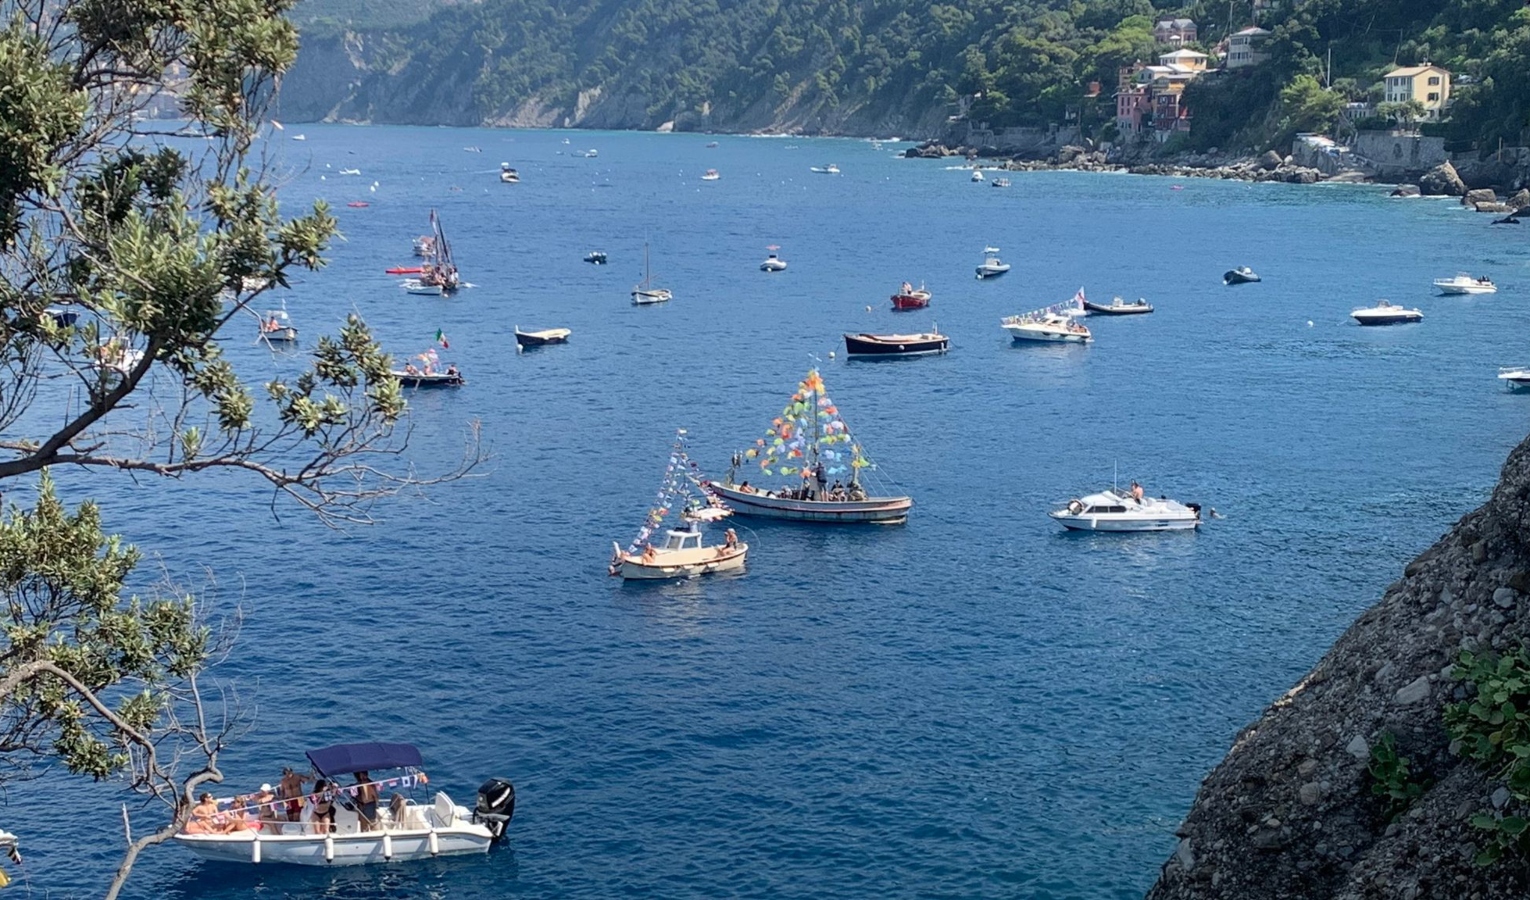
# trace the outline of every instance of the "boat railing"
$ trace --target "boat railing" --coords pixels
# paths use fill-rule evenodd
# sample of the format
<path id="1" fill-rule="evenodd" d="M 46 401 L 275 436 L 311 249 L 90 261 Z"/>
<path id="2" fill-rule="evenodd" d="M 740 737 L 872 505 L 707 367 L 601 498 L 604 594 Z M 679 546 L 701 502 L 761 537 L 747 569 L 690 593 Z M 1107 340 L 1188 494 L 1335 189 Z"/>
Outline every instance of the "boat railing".
<path id="1" fill-rule="evenodd" d="M 253 801 L 259 792 L 212 799 L 219 809 L 213 820 L 229 824 L 231 819 L 242 815 L 246 828 L 252 829 L 267 824 L 282 826 L 281 833 L 315 834 L 313 822 L 294 821 L 287 818 L 291 803 L 296 802 L 305 807 L 310 803 L 326 802 L 343 804 L 357 796 L 363 787 L 371 786 L 380 798 L 384 789 L 407 790 L 430 783 L 427 774 L 421 771 L 388 778 L 339 786 L 260 803 Z M 379 814 L 389 811 L 387 805 L 379 805 Z M 286 826 L 300 826 L 295 831 L 288 832 Z M 378 825 L 383 825 L 386 820 L 380 815 Z"/>

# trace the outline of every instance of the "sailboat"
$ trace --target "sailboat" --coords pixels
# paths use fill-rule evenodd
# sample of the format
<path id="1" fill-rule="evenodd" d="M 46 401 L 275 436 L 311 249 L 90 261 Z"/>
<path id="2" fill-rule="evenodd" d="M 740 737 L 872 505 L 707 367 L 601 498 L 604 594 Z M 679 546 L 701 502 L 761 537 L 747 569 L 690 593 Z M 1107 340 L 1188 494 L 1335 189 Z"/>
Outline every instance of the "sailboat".
<path id="1" fill-rule="evenodd" d="M 404 286 L 409 293 L 442 296 L 452 294 L 461 286 L 458 272 L 436 210 L 431 210 L 430 215 L 432 234 L 425 245 L 426 251 L 422 254 L 425 258 L 418 277 L 404 282 Z M 420 252 L 422 242 L 427 239 L 416 239 L 416 253 Z"/>
<path id="2" fill-rule="evenodd" d="M 649 247 L 645 241 L 644 262 L 644 280 L 631 291 L 633 305 L 645 305 L 666 302 L 672 299 L 672 294 L 668 289 L 653 287 L 649 259 Z"/>
<path id="3" fill-rule="evenodd" d="M 699 468 L 687 455 L 686 429 L 678 429 L 658 495 L 637 535 L 625 550 L 613 542 L 614 553 L 608 569 L 609 574 L 629 580 L 650 580 L 692 577 L 710 573 L 740 570 L 744 566 L 749 545 L 739 542 L 730 528 L 722 544 L 704 545 L 700 524 L 719 521 L 732 513 L 705 480 Z M 662 529 L 663 543 L 656 547 L 649 540 Z M 668 528 L 663 527 L 672 516 L 677 520 Z"/>
<path id="4" fill-rule="evenodd" d="M 817 369 L 811 369 L 799 384 L 796 392 L 763 438 L 756 441 L 753 448 L 734 454 L 726 483 L 710 485 L 738 514 L 809 522 L 895 524 L 905 523 L 913 502 L 910 497 L 890 494 L 873 495 L 862 482 L 874 468 L 825 391 L 824 383 Z M 756 462 L 766 476 L 785 478 L 787 484 L 775 491 L 752 486 L 746 481 L 735 483 L 736 471 L 746 460 Z"/>

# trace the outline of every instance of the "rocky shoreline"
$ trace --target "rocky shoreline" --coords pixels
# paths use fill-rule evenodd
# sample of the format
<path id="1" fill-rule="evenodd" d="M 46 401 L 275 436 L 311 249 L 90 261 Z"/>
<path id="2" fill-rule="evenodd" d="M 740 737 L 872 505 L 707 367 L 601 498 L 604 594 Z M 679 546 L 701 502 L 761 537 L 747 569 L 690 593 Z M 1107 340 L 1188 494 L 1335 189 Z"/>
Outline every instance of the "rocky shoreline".
<path id="1" fill-rule="evenodd" d="M 1124 159 L 1092 146 L 1064 145 L 1049 157 L 1040 159 L 1008 158 L 994 148 L 949 147 L 933 140 L 904 151 L 907 158 L 941 159 L 952 157 L 995 160 L 987 168 L 1009 171 L 1056 171 L 1121 172 L 1131 174 L 1297 184 L 1334 183 L 1394 183 L 1393 196 L 1453 196 L 1480 212 L 1530 215 L 1530 189 L 1522 189 L 1511 196 L 1501 198 L 1492 188 L 1469 189 L 1449 161 L 1422 174 L 1416 184 L 1379 181 L 1358 170 L 1331 174 L 1295 163 L 1292 157 L 1269 151 L 1259 155 L 1229 158 L 1215 154 L 1189 154 L 1166 161 Z"/>

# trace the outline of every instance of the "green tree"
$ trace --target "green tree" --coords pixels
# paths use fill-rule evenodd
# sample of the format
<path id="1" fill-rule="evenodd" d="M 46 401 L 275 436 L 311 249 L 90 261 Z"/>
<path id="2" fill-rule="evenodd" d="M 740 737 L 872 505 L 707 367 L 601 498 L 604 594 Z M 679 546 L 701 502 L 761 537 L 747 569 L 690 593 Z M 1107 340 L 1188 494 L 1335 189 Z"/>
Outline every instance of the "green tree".
<path id="1" fill-rule="evenodd" d="M 425 480 L 392 463 L 408 436 L 396 428 L 407 410 L 389 359 L 354 315 L 337 336 L 321 338 L 308 366 L 298 377 L 252 385 L 241 378 L 221 350 L 231 328 L 251 326 L 258 297 L 286 286 L 293 269 L 317 269 L 337 223 L 321 202 L 294 219 L 279 215 L 273 183 L 252 162 L 265 104 L 297 50 L 297 33 L 283 16 L 294 0 L 21 0 L 0 30 L 0 482 L 62 466 L 177 478 L 208 469 L 250 473 L 331 523 L 370 521 L 372 502 L 403 487 L 461 476 L 483 458 L 474 439 L 460 468 Z M 122 774 L 130 787 L 168 803 L 170 823 L 130 844 L 108 895 L 115 897 L 140 850 L 167 839 L 185 819 L 198 781 L 215 780 L 224 731 L 207 728 L 195 682 L 217 645 L 187 596 L 147 601 L 120 596 L 137 554 L 102 536 L 94 506 L 64 514 L 45 475 L 32 513 L 12 512 L 0 528 L 0 592 L 9 603 L 6 634 L 0 640 L 0 747 L 9 763 L 29 755 L 58 758 L 71 771 L 98 778 Z M 181 740 L 204 762 L 188 775 L 174 770 L 172 745 Z M 178 111 L 183 120 L 169 140 L 151 110 Z M 198 708 L 188 720 L 176 715 L 178 698 Z"/>
<path id="2" fill-rule="evenodd" d="M 1282 115 L 1282 133 L 1288 136 L 1297 132 L 1325 132 L 1333 127 L 1344 107 L 1345 101 L 1343 95 L 1336 91 L 1325 89 L 1313 75 L 1299 74 L 1280 92 L 1280 104 Z"/>

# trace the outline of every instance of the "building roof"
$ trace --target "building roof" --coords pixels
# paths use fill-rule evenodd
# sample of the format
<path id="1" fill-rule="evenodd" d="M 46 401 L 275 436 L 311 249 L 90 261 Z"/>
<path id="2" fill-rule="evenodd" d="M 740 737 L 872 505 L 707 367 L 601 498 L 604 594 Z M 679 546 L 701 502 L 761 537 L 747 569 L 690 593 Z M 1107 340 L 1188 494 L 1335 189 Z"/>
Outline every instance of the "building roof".
<path id="1" fill-rule="evenodd" d="M 1448 71 L 1438 66 L 1426 64 L 1422 66 L 1404 67 L 1395 69 L 1387 73 L 1384 77 L 1388 78 L 1397 77 L 1406 77 L 1410 78 L 1428 71 L 1436 71 L 1447 75 L 1451 74 Z"/>
<path id="2" fill-rule="evenodd" d="M 1239 31 L 1233 34 L 1234 37 L 1241 36 L 1250 36 L 1248 37 L 1268 35 L 1272 33 L 1267 30 L 1254 26 Z"/>
<path id="3" fill-rule="evenodd" d="M 1161 59 L 1181 60 L 1182 59 L 1205 59 L 1209 58 L 1206 54 L 1188 49 L 1182 49 L 1173 52 L 1161 55 Z"/>
<path id="4" fill-rule="evenodd" d="M 1155 24 L 1155 28 L 1161 27 L 1178 28 L 1195 27 L 1195 23 L 1192 19 L 1186 18 L 1177 18 L 1175 19 L 1164 19 L 1158 20 Z"/>

